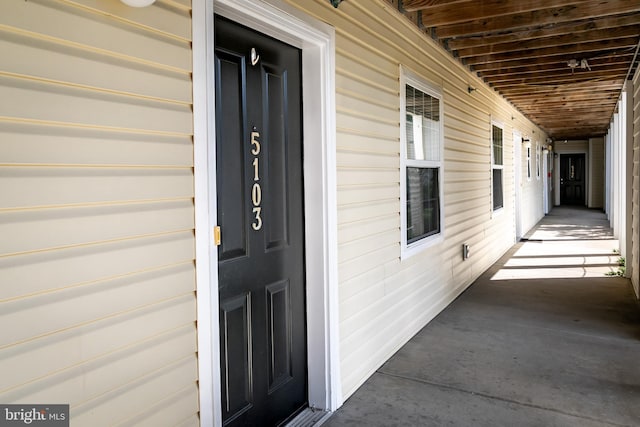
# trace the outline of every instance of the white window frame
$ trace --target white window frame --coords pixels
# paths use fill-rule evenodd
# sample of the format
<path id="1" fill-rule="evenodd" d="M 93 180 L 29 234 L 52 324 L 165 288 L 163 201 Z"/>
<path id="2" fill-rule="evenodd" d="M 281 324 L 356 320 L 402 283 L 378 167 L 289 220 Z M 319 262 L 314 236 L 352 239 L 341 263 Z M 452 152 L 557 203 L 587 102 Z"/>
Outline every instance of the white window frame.
<path id="1" fill-rule="evenodd" d="M 504 175 L 505 145 L 505 137 L 504 124 L 496 120 L 492 120 L 491 123 L 490 142 L 491 164 L 491 209 L 494 214 L 496 214 L 503 211 L 505 203 L 504 191 L 505 185 Z M 502 206 L 498 208 L 494 208 L 493 173 L 494 169 L 502 170 L 502 193 L 503 195 Z M 493 128 L 494 126 L 502 130 L 502 164 L 500 165 L 495 164 L 494 151 L 493 142 L 494 144 L 493 135 Z"/>
<path id="2" fill-rule="evenodd" d="M 541 151 L 539 142 L 536 142 L 536 179 L 540 181 L 541 175 Z"/>
<path id="3" fill-rule="evenodd" d="M 531 143 L 527 142 L 525 145 L 527 165 L 527 181 L 531 181 L 531 180 L 533 173 L 532 169 L 531 152 Z"/>
<path id="4" fill-rule="evenodd" d="M 401 259 L 409 258 L 444 240 L 444 149 L 444 104 L 442 88 L 428 82 L 423 78 L 401 65 L 400 70 L 400 182 L 401 204 L 400 208 L 401 218 Z M 440 161 L 412 160 L 407 160 L 406 139 L 406 88 L 407 84 L 439 100 L 440 109 L 439 132 L 441 138 L 440 145 Z M 428 236 L 411 243 L 407 243 L 407 220 L 406 179 L 407 167 L 438 168 L 440 229 L 439 233 Z"/>

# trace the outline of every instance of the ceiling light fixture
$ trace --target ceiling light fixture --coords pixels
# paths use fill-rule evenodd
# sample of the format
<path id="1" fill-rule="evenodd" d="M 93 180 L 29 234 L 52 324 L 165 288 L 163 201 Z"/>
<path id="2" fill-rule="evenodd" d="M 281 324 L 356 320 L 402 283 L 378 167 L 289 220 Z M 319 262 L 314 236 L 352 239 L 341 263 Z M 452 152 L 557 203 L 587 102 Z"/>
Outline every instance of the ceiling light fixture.
<path id="1" fill-rule="evenodd" d="M 571 69 L 573 74 L 576 68 L 580 67 L 582 69 L 586 69 L 590 71 L 591 71 L 591 69 L 587 59 L 582 59 L 578 61 L 577 59 L 570 59 L 567 63 L 567 64 Z"/>
<path id="2" fill-rule="evenodd" d="M 154 0 L 119 0 L 126 5 L 133 7 L 141 8 L 142 7 L 146 7 L 151 5 L 156 1 Z"/>

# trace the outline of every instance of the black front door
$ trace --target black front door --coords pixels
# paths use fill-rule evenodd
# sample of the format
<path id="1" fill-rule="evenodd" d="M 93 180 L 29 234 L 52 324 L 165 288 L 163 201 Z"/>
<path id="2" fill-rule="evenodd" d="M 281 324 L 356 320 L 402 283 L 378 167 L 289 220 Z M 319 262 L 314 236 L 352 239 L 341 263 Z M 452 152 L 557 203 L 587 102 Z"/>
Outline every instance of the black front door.
<path id="1" fill-rule="evenodd" d="M 560 201 L 562 205 L 586 205 L 585 192 L 585 154 L 560 154 L 560 185 L 561 199 Z"/>
<path id="2" fill-rule="evenodd" d="M 223 421 L 227 425 L 245 425 L 268 426 L 280 423 L 307 405 L 305 293 L 301 103 L 301 55 L 298 49 L 216 16 L 215 31 L 217 197 L 218 217 L 222 237 L 218 252 Z"/>

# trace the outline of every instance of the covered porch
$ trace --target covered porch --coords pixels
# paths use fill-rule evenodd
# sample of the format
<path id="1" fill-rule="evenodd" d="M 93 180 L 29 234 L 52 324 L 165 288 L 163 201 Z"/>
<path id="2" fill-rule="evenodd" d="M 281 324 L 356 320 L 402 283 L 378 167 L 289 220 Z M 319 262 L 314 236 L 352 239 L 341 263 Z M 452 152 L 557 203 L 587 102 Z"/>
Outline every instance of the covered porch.
<path id="1" fill-rule="evenodd" d="M 637 368 L 637 356 L 640 352 L 640 310 L 628 279 L 615 276 L 619 270 L 619 256 L 612 251 L 619 246 L 611 233 L 605 215 L 599 211 L 582 208 L 556 207 L 514 247 L 475 281 L 473 285 L 384 364 L 332 417 L 326 425 L 399 426 L 492 426 L 507 425 L 530 426 L 631 426 L 640 423 L 640 372 Z"/>

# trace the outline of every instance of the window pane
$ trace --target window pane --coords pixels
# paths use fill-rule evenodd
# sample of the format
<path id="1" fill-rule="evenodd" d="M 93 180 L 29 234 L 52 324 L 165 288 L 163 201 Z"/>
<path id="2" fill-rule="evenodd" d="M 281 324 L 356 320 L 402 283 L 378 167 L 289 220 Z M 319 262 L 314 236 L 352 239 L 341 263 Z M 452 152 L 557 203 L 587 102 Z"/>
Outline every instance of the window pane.
<path id="1" fill-rule="evenodd" d="M 499 169 L 493 169 L 493 209 L 495 210 L 503 207 L 503 195 L 502 174 L 503 170 Z"/>
<path id="2" fill-rule="evenodd" d="M 492 128 L 493 150 L 493 160 L 495 165 L 503 165 L 503 138 L 502 129 L 494 125 Z"/>
<path id="3" fill-rule="evenodd" d="M 439 195 L 440 195 L 438 178 L 439 172 L 439 168 L 424 168 L 408 167 L 406 181 L 407 201 L 407 243 L 411 243 L 424 237 L 436 234 L 440 232 L 440 210 Z"/>
<path id="4" fill-rule="evenodd" d="M 440 160 L 440 100 L 406 84 L 406 150 L 408 159 L 419 160 L 427 160 L 436 161 Z"/>

